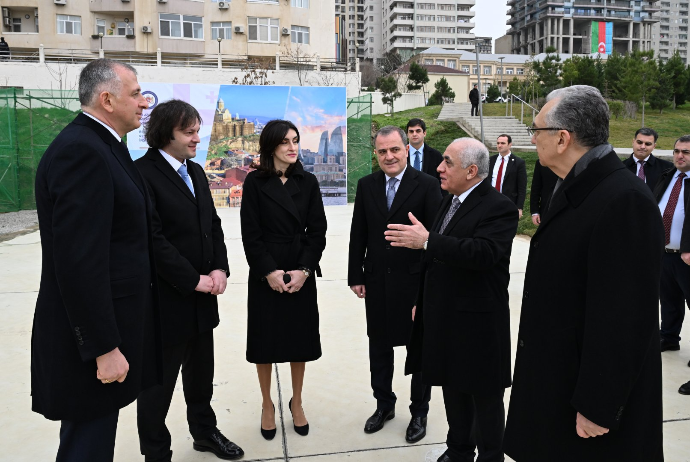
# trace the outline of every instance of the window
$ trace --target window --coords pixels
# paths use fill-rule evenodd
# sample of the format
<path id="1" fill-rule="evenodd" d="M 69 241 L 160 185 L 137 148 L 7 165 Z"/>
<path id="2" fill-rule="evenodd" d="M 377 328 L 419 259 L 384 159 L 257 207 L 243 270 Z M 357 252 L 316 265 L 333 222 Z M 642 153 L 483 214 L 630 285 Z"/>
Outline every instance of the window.
<path id="1" fill-rule="evenodd" d="M 434 64 L 441 66 L 445 66 L 445 60 L 441 59 L 436 59 L 436 63 Z"/>
<path id="2" fill-rule="evenodd" d="M 81 16 L 63 15 L 57 15 L 57 33 L 60 34 L 81 35 Z"/>
<path id="3" fill-rule="evenodd" d="M 106 21 L 103 19 L 97 19 L 96 22 L 96 29 L 95 31 L 96 35 L 97 35 L 102 33 L 105 37 L 106 33 Z"/>
<path id="4" fill-rule="evenodd" d="M 291 43 L 309 44 L 309 28 L 300 26 L 291 26 Z"/>
<path id="5" fill-rule="evenodd" d="M 462 65 L 462 72 L 464 72 L 469 73 L 470 71 L 470 66 L 468 65 Z"/>
<path id="6" fill-rule="evenodd" d="M 21 18 L 13 18 L 12 32 L 21 32 Z"/>
<path id="7" fill-rule="evenodd" d="M 490 75 L 492 70 L 491 66 L 483 66 L 483 73 L 486 75 Z"/>
<path id="8" fill-rule="evenodd" d="M 309 8 L 309 0 L 291 0 L 291 5 L 292 7 L 303 8 Z"/>
<path id="9" fill-rule="evenodd" d="M 185 15 L 161 13 L 159 17 L 160 19 L 160 36 L 165 37 L 188 38 L 203 39 L 203 22 L 202 17 Z"/>
<path id="10" fill-rule="evenodd" d="M 250 17 L 248 19 L 248 38 L 250 41 L 273 42 L 279 42 L 279 19 Z"/>
<path id="11" fill-rule="evenodd" d="M 506 74 L 508 75 L 512 75 L 514 73 L 514 69 L 512 68 L 506 68 Z"/>
<path id="12" fill-rule="evenodd" d="M 454 60 L 449 59 L 448 61 L 447 59 L 447 67 L 453 69 L 457 68 L 456 67 L 456 61 Z"/>
<path id="13" fill-rule="evenodd" d="M 433 65 L 433 59 L 425 59 L 424 64 L 427 65 Z"/>
<path id="14" fill-rule="evenodd" d="M 232 22 L 211 22 L 212 40 L 216 40 L 219 38 L 227 40 L 232 40 Z"/>
<path id="15" fill-rule="evenodd" d="M 517 68 L 517 75 L 524 75 L 524 69 L 522 68 Z"/>
<path id="16" fill-rule="evenodd" d="M 279 0 L 247 0 L 247 3 L 273 3 L 278 4 L 279 2 Z"/>
<path id="17" fill-rule="evenodd" d="M 121 36 L 125 36 L 134 35 L 134 30 L 133 25 L 132 23 L 124 22 L 118 22 L 117 27 L 115 31 L 115 35 Z"/>

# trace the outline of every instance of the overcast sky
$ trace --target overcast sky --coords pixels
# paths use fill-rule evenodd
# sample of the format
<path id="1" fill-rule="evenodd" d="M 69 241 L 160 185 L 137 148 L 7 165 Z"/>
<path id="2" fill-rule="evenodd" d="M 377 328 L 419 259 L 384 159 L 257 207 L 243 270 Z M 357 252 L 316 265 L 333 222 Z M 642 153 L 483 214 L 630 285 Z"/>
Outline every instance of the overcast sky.
<path id="1" fill-rule="evenodd" d="M 506 13 L 508 9 L 506 0 L 476 0 L 476 5 L 472 8 L 475 12 L 475 25 L 474 32 L 476 36 L 489 36 L 495 39 L 503 36 L 508 28 L 506 22 L 508 19 Z"/>

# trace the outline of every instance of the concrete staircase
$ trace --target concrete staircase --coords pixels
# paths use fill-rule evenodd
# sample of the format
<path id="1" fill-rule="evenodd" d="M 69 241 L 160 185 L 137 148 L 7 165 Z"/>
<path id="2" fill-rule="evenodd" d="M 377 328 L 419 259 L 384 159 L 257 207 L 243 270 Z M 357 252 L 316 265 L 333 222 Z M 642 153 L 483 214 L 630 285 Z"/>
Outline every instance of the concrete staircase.
<path id="1" fill-rule="evenodd" d="M 496 150 L 496 138 L 501 134 L 509 134 L 513 139 L 513 151 L 534 151 L 535 149 L 531 142 L 531 138 L 526 129 L 526 125 L 520 123 L 518 119 L 510 116 L 489 117 L 485 115 L 484 120 L 484 129 L 485 143 L 489 149 Z M 477 139 L 481 139 L 481 134 L 480 117 L 476 116 L 474 117 L 470 116 L 471 112 L 471 103 L 446 103 L 443 107 L 438 117 L 438 120 L 445 120 L 454 121 L 471 136 Z"/>

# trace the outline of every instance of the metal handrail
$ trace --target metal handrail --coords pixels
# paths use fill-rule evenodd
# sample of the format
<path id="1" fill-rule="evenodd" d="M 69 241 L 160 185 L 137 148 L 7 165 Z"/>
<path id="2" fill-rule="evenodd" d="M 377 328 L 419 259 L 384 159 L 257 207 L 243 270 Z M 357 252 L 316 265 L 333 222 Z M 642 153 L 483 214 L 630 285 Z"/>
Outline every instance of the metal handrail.
<path id="1" fill-rule="evenodd" d="M 539 112 L 539 110 L 532 106 L 528 103 L 518 96 L 513 94 L 510 94 L 507 96 L 512 97 L 513 97 L 517 99 L 529 107 L 534 111 Z"/>

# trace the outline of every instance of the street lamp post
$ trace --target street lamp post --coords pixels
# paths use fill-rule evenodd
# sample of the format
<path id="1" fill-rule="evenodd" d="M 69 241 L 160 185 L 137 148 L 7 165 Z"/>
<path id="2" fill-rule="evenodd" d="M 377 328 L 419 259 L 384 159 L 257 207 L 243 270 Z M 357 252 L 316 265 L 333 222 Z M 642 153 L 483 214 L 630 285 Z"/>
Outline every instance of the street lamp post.
<path id="1" fill-rule="evenodd" d="M 480 122 L 481 136 L 481 142 L 484 143 L 484 135 L 483 112 L 483 107 L 481 95 L 482 88 L 481 81 L 481 71 L 479 61 L 479 41 L 475 39 L 475 51 L 477 70 L 478 85 L 480 94 L 479 103 Z"/>
<path id="2" fill-rule="evenodd" d="M 218 69 L 222 69 L 221 47 L 222 38 L 220 35 L 217 37 L 218 47 L 218 59 L 217 57 L 218 63 Z"/>
<path id="3" fill-rule="evenodd" d="M 102 41 L 103 37 L 103 33 L 101 32 L 100 31 L 98 35 L 99 37 L 100 42 L 99 49 L 99 58 L 103 58 L 104 56 Z"/>
<path id="4" fill-rule="evenodd" d="M 499 57 L 500 63 L 501 73 L 500 88 L 500 92 L 501 98 L 505 104 L 505 101 L 503 97 L 503 76 L 504 70 L 503 65 L 503 61 L 506 57 Z M 508 114 L 508 108 L 506 103 L 506 117 Z"/>

